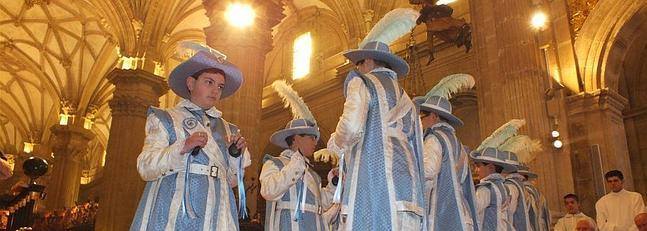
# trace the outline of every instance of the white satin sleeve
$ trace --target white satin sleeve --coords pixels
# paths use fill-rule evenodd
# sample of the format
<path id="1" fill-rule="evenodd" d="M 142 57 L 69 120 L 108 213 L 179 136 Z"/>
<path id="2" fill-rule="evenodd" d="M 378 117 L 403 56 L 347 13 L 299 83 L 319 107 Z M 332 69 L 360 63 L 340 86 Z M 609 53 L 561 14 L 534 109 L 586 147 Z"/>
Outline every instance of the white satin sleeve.
<path id="1" fill-rule="evenodd" d="M 150 114 L 147 119 L 145 131 L 146 135 L 142 151 L 137 159 L 137 169 L 142 179 L 146 181 L 152 181 L 171 173 L 177 172 L 185 168 L 187 154 L 180 154 L 186 140 L 176 140 L 174 144 L 169 145 L 169 135 L 159 119 L 154 114 Z"/>
<path id="2" fill-rule="evenodd" d="M 342 153 L 344 150 L 348 150 L 362 138 L 367 117 L 368 109 L 368 104 L 370 100 L 370 96 L 368 90 L 360 78 L 353 78 L 348 85 L 348 94 L 344 106 L 343 112 L 340 118 L 335 131 L 332 135 L 327 145 L 327 148 L 338 154 Z"/>
<path id="3" fill-rule="evenodd" d="M 265 200 L 272 201 L 276 201 L 280 199 L 297 181 L 303 177 L 303 169 L 305 169 L 305 163 L 301 162 L 296 162 L 292 163 L 292 161 L 281 169 L 276 166 L 273 161 L 266 161 L 263 166 L 259 178 L 261 185 L 260 194 Z"/>
<path id="4" fill-rule="evenodd" d="M 490 191 L 484 187 L 481 187 L 476 189 L 476 209 L 478 226 L 481 227 L 483 226 L 485 211 L 485 210 L 490 203 Z"/>
<path id="5" fill-rule="evenodd" d="M 506 183 L 505 186 L 508 189 L 510 197 L 510 204 L 508 208 L 508 210 L 511 217 L 514 213 L 515 213 L 519 202 L 520 196 L 519 192 L 517 187 L 510 183 Z"/>
<path id="6" fill-rule="evenodd" d="M 335 169 L 331 169 L 327 175 L 327 180 L 328 182 L 326 186 L 321 188 L 320 192 L 321 196 L 321 205 L 324 210 L 326 210 L 331 207 L 333 203 L 333 199 L 335 190 L 336 190 L 336 186 L 334 186 L 332 182 L 332 178 L 334 177 L 333 170 Z"/>
<path id="7" fill-rule="evenodd" d="M 434 180 L 436 179 L 441 167 L 442 155 L 442 148 L 440 143 L 436 136 L 430 134 L 424 141 L 424 154 L 423 159 L 424 171 L 426 180 Z"/>

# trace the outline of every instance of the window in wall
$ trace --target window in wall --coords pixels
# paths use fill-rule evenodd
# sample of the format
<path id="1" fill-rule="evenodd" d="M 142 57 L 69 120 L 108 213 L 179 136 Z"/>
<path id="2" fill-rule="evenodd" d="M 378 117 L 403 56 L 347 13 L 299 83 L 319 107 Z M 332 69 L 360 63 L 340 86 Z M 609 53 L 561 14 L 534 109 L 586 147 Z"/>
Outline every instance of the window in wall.
<path id="1" fill-rule="evenodd" d="M 306 76 L 310 73 L 310 64 L 312 52 L 312 38 L 310 32 L 307 32 L 297 37 L 294 41 L 293 50 L 293 80 L 300 79 Z"/>

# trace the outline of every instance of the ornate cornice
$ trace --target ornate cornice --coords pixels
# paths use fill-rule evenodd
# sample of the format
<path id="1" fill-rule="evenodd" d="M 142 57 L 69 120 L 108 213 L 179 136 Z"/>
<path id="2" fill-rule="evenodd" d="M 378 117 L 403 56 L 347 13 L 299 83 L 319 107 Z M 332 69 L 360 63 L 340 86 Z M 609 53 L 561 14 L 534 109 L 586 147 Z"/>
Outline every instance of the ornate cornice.
<path id="1" fill-rule="evenodd" d="M 149 72 L 141 70 L 130 70 L 114 69 L 108 76 L 108 80 L 115 85 L 115 90 L 112 98 L 109 103 L 113 116 L 119 116 L 121 115 L 146 117 L 146 111 L 149 106 L 159 106 L 159 98 L 167 92 L 168 88 L 166 80 Z"/>
<path id="2" fill-rule="evenodd" d="M 622 123 L 623 119 L 623 110 L 628 104 L 628 100 L 617 92 L 606 89 L 602 89 L 592 92 L 586 92 L 571 96 L 566 98 L 567 112 L 569 116 L 579 115 L 585 113 L 589 113 L 603 111 L 607 111 L 611 113 L 614 121 Z"/>
<path id="3" fill-rule="evenodd" d="M 64 155 L 67 157 L 71 157 L 75 161 L 80 161 L 80 156 L 86 153 L 88 149 L 88 144 L 96 136 L 89 130 L 85 129 L 81 126 L 69 125 L 58 125 L 58 124 L 51 127 L 50 130 L 54 136 L 53 137 L 53 141 L 50 143 L 52 151 L 54 151 L 55 155 Z"/>
<path id="4" fill-rule="evenodd" d="M 567 0 L 569 21 L 574 37 L 577 37 L 578 34 L 583 25 L 590 13 L 592 11 L 599 0 Z"/>

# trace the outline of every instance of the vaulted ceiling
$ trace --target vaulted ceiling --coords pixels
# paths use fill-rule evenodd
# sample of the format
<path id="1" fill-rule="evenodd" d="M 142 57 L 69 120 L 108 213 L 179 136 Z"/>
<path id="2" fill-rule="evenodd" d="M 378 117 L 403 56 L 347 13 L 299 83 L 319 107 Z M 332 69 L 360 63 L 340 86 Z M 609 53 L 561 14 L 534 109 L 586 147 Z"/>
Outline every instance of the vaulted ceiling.
<path id="1" fill-rule="evenodd" d="M 106 78 L 107 73 L 119 63 L 120 57 L 142 57 L 160 63 L 167 70 L 171 70 L 179 62 L 172 58 L 177 42 L 184 40 L 204 40 L 203 28 L 210 25 L 201 0 L 9 0 L 0 2 L 0 151 L 17 155 L 23 148 L 23 142 L 34 142 L 46 146 L 50 139 L 49 128 L 58 122 L 58 116 L 65 107 L 79 119 L 91 113 L 96 119 L 92 130 L 98 137 L 93 149 L 96 154 L 102 154 L 108 140 L 111 117 L 108 102 L 112 95 L 113 88 Z M 360 38 L 368 31 L 370 24 L 394 7 L 409 5 L 407 0 L 271 0 L 282 3 L 286 18 L 297 17 L 301 10 L 315 8 L 326 12 L 340 22 L 351 40 Z M 172 95 L 161 98 L 162 106 L 172 105 L 176 100 Z M 86 158 L 96 162 L 102 158 Z"/>
<path id="2" fill-rule="evenodd" d="M 107 143 L 110 121 L 111 117 L 107 103 L 114 89 L 104 76 L 116 65 L 120 56 L 144 56 L 164 64 L 173 53 L 178 40 L 204 40 L 202 28 L 210 25 L 200 0 L 130 1 L 74 0 L 14 0 L 0 2 L 0 150 L 12 154 L 20 153 L 24 142 L 33 142 L 46 145 L 50 139 L 49 128 L 58 122 L 58 115 L 65 106 L 78 120 L 89 113 L 96 117 L 92 130 L 97 136 L 97 142 L 103 148 L 95 149 L 101 154 Z"/>

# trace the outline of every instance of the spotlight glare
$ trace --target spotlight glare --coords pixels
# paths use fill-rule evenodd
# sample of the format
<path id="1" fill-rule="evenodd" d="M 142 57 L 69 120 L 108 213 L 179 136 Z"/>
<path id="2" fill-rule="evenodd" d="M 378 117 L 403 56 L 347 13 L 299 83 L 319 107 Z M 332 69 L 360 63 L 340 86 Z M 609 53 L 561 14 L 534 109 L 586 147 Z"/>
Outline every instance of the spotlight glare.
<path id="1" fill-rule="evenodd" d="M 536 29 L 541 29 L 545 27 L 548 19 L 547 15 L 543 12 L 542 11 L 538 11 L 534 13 L 531 19 L 531 26 Z"/>
<path id="2" fill-rule="evenodd" d="M 237 3 L 231 3 L 227 8 L 225 15 L 225 17 L 229 23 L 236 27 L 242 28 L 247 27 L 253 24 L 255 16 L 255 12 L 249 4 Z"/>
<path id="3" fill-rule="evenodd" d="M 436 5 L 447 5 L 447 4 L 455 2 L 457 0 L 440 0 L 436 2 Z"/>
<path id="4" fill-rule="evenodd" d="M 553 143 L 553 145 L 554 147 L 559 149 L 563 146 L 563 142 L 559 140 L 555 140 Z"/>
<path id="5" fill-rule="evenodd" d="M 556 138 L 560 136 L 560 135 L 559 131 L 555 130 L 554 129 L 551 133 L 551 136 L 554 138 Z"/>

